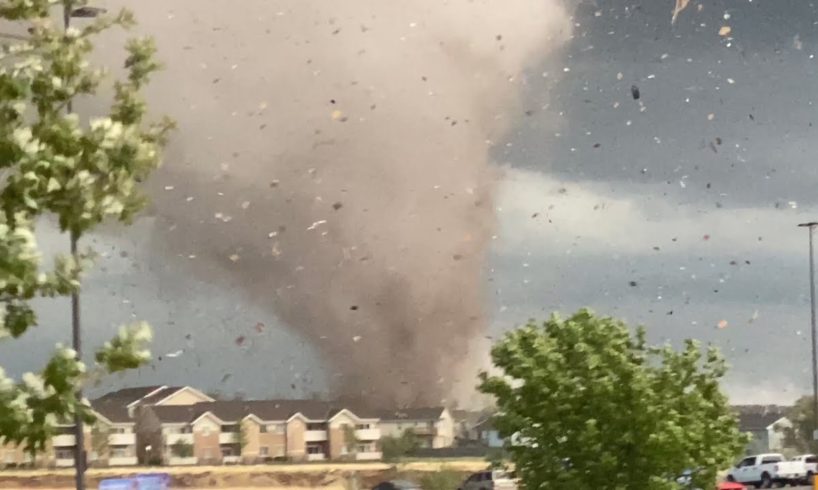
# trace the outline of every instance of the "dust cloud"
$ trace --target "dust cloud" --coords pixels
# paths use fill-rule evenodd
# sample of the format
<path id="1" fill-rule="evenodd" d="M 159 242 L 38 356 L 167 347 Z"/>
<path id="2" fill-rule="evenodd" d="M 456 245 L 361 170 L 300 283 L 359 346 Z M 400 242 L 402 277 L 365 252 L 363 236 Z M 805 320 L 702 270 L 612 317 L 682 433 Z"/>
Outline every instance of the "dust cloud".
<path id="1" fill-rule="evenodd" d="M 336 372 L 328 377 L 335 395 L 364 399 L 373 404 L 406 406 L 447 402 L 474 388 L 477 363 L 485 361 L 488 302 L 485 273 L 486 255 L 495 225 L 492 195 L 500 174 L 488 155 L 521 111 L 516 102 L 525 85 L 524 68 L 550 54 L 570 33 L 568 17 L 557 0 L 354 0 L 226 1 L 207 0 L 143 0 L 133 5 L 143 29 L 156 37 L 166 69 L 151 87 L 150 99 L 156 109 L 174 116 L 180 127 L 169 149 L 166 164 L 151 184 L 155 230 L 150 242 L 155 261 L 186 260 L 191 273 L 242 293 L 248 303 L 267 307 L 291 328 L 309 338 Z"/>

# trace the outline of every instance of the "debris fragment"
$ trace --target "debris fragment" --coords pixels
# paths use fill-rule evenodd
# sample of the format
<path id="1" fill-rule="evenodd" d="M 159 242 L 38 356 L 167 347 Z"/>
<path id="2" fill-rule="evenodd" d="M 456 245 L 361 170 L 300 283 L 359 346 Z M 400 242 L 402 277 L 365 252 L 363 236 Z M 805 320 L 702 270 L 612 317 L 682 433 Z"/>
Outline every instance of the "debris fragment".
<path id="1" fill-rule="evenodd" d="M 634 100 L 639 100 L 641 95 L 640 94 L 640 90 L 636 85 L 632 85 L 631 88 L 631 93 Z"/>
<path id="2" fill-rule="evenodd" d="M 717 325 L 717 326 L 719 329 L 723 329 L 727 327 L 728 325 L 728 321 L 724 320 L 720 320 Z"/>
<path id="3" fill-rule="evenodd" d="M 671 24 L 675 24 L 679 14 L 685 9 L 686 9 L 689 4 L 690 0 L 676 0 L 672 15 Z"/>
<path id="4" fill-rule="evenodd" d="M 718 34 L 723 37 L 729 36 L 732 32 L 732 28 L 728 25 L 724 25 L 719 29 Z"/>
<path id="5" fill-rule="evenodd" d="M 307 229 L 307 231 L 310 231 L 315 229 L 320 225 L 325 224 L 328 222 L 325 220 L 320 220 L 313 223 Z"/>

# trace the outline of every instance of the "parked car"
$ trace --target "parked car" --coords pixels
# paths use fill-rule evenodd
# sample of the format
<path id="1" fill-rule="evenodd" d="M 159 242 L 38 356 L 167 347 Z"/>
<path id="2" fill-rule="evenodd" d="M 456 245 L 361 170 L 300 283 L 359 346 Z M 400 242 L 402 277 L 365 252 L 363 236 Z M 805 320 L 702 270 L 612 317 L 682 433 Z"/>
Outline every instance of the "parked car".
<path id="1" fill-rule="evenodd" d="M 778 453 L 768 453 L 746 457 L 735 465 L 728 473 L 727 478 L 728 482 L 734 482 L 753 485 L 763 488 L 770 488 L 774 484 L 795 484 L 805 480 L 807 470 L 804 462 L 798 461 L 786 461 L 783 455 Z"/>
<path id="2" fill-rule="evenodd" d="M 458 490 L 517 490 L 518 486 L 513 474 L 504 471 L 496 470 L 494 471 L 487 471 L 475 473 L 469 476 L 461 485 Z"/>
<path id="3" fill-rule="evenodd" d="M 693 477 L 698 470 L 686 470 L 676 479 L 676 483 L 686 490 L 702 490 L 697 487 L 693 487 Z M 716 485 L 716 490 L 746 490 L 747 487 L 739 483 L 733 482 L 722 482 Z"/>
<path id="4" fill-rule="evenodd" d="M 378 484 L 373 487 L 373 490 L 422 490 L 421 486 L 417 483 L 406 480 L 391 480 L 389 481 L 385 481 Z"/>
<path id="5" fill-rule="evenodd" d="M 723 482 L 717 485 L 717 490 L 746 490 L 747 488 L 746 486 L 739 483 L 733 482 Z"/>
<path id="6" fill-rule="evenodd" d="M 806 469 L 806 473 L 805 482 L 812 484 L 814 475 L 818 473 L 818 456 L 811 454 L 798 455 L 791 460 L 795 461 L 799 461 L 804 463 Z"/>

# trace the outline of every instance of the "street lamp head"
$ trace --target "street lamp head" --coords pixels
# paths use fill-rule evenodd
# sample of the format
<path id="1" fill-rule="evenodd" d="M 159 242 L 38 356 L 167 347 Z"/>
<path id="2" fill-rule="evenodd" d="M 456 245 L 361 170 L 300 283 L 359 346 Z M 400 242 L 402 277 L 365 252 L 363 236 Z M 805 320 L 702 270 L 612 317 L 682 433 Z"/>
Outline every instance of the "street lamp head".
<path id="1" fill-rule="evenodd" d="M 95 18 L 102 14 L 106 13 L 106 9 L 97 7 L 85 6 L 74 9 L 71 12 L 71 18 Z"/>
<path id="2" fill-rule="evenodd" d="M 813 227 L 818 226 L 818 222 L 809 222 L 807 223 L 803 223 L 796 225 L 799 227 Z"/>

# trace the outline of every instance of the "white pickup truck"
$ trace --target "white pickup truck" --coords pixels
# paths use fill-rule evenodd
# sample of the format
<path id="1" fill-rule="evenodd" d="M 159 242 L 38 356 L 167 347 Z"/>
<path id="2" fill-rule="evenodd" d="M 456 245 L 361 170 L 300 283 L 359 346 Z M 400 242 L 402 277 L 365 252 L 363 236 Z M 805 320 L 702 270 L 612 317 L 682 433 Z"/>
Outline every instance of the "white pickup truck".
<path id="1" fill-rule="evenodd" d="M 734 468 L 730 469 L 727 476 L 727 480 L 745 484 L 751 484 L 761 488 L 771 488 L 774 484 L 795 484 L 803 481 L 806 477 L 806 467 L 804 461 L 786 461 L 782 454 L 773 453 L 749 456 L 737 463 Z"/>
<path id="2" fill-rule="evenodd" d="M 805 480 L 811 485 L 813 484 L 813 479 L 814 475 L 818 474 L 818 456 L 811 454 L 803 454 L 793 458 L 792 461 L 799 461 L 805 464 L 806 474 Z"/>

